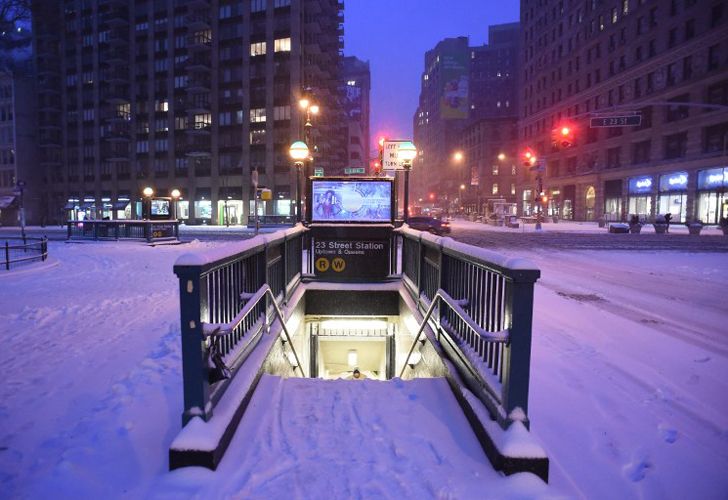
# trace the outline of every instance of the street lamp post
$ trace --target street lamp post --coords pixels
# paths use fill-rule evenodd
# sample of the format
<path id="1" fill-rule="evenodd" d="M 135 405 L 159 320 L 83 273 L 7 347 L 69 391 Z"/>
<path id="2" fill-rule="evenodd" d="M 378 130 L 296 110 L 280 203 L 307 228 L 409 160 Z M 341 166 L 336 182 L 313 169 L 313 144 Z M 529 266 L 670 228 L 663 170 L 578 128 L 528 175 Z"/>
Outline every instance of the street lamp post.
<path id="1" fill-rule="evenodd" d="M 297 187 L 296 191 L 297 209 L 297 222 L 302 222 L 301 189 L 301 172 L 304 162 L 309 156 L 309 149 L 305 142 L 300 141 L 296 141 L 289 147 L 289 153 L 294 162 L 297 172 Z"/>
<path id="2" fill-rule="evenodd" d="M 148 186 L 143 189 L 142 193 L 144 197 L 143 201 L 142 210 L 142 219 L 151 219 L 151 198 L 154 194 L 154 190 Z"/>
<path id="3" fill-rule="evenodd" d="M 404 192 L 404 210 L 403 214 L 404 222 L 407 222 L 409 218 L 409 174 L 412 167 L 412 163 L 417 153 L 415 145 L 411 141 L 407 141 L 400 144 L 398 150 L 398 159 L 401 161 L 404 168 L 405 175 Z"/>
<path id="4" fill-rule="evenodd" d="M 178 189 L 174 188 L 170 193 L 173 200 L 172 203 L 172 215 L 171 219 L 176 220 L 178 215 L 178 201 L 181 195 L 181 193 Z"/>

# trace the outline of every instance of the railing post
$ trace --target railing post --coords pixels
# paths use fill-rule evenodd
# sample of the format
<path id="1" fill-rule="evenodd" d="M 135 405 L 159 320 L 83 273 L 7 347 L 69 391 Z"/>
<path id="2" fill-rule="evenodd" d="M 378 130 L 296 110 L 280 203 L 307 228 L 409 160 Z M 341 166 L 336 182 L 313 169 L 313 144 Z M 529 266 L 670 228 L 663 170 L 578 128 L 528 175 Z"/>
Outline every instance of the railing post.
<path id="1" fill-rule="evenodd" d="M 67 239 L 70 240 L 72 235 L 72 225 L 71 221 L 67 221 Z"/>
<path id="2" fill-rule="evenodd" d="M 93 232 L 93 239 L 96 240 L 98 239 L 98 229 L 99 225 L 97 222 L 93 222 L 92 224 Z"/>
<path id="3" fill-rule="evenodd" d="M 537 270 L 515 270 L 508 273 L 508 287 L 506 312 L 510 320 L 509 335 L 509 342 L 504 349 L 503 365 L 502 370 L 503 375 L 502 386 L 502 404 L 508 416 L 517 406 L 528 416 L 528 398 L 530 374 L 530 361 L 531 355 L 534 285 L 541 272 Z M 510 418 L 504 423 L 506 427 L 510 424 Z M 524 423 L 528 428 L 528 419 Z"/>
<path id="4" fill-rule="evenodd" d="M 152 237 L 151 224 L 147 222 L 145 222 L 143 227 L 144 229 L 144 238 L 145 238 L 147 242 L 151 243 L 152 240 L 151 235 Z"/>
<path id="5" fill-rule="evenodd" d="M 47 241 L 48 241 L 46 236 L 44 236 L 42 242 L 41 246 L 42 254 L 42 261 L 44 262 L 47 258 Z"/>
<path id="6" fill-rule="evenodd" d="M 5 264 L 6 270 L 9 270 L 10 268 L 9 249 L 9 244 L 6 240 L 5 245 Z"/>
<path id="7" fill-rule="evenodd" d="M 114 226 L 114 231 L 115 229 L 114 235 L 115 233 L 115 239 L 118 240 L 119 240 L 119 229 L 120 225 L 117 223 L 115 223 Z"/>
<path id="8" fill-rule="evenodd" d="M 207 277 L 201 275 L 201 268 L 197 266 L 175 267 L 175 272 L 179 278 L 180 294 L 181 325 L 184 398 L 183 426 L 194 416 L 201 416 L 206 422 L 212 415 L 212 406 L 210 402 L 210 388 L 208 379 L 207 350 L 203 333 L 202 323 L 209 321 Z"/>

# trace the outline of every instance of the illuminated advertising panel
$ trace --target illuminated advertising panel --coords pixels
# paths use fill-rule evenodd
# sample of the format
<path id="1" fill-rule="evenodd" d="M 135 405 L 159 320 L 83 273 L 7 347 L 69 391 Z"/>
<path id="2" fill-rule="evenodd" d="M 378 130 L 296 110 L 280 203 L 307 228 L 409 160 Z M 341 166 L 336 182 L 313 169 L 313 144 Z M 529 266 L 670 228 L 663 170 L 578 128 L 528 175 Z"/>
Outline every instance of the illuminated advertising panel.
<path id="1" fill-rule="evenodd" d="M 152 217 L 162 217 L 167 218 L 170 214 L 170 201 L 165 199 L 151 199 L 151 213 Z"/>
<path id="2" fill-rule="evenodd" d="M 461 51 L 449 54 L 445 53 L 440 56 L 441 71 L 440 108 L 440 114 L 442 119 L 464 119 L 468 118 L 469 107 L 468 100 L 469 91 L 468 68 L 468 59 L 467 52 Z"/>
<path id="3" fill-rule="evenodd" d="M 349 222 L 388 223 L 392 222 L 392 183 L 388 180 L 373 179 L 369 180 L 313 179 L 311 183 L 311 191 L 312 195 L 310 211 L 312 222 Z"/>

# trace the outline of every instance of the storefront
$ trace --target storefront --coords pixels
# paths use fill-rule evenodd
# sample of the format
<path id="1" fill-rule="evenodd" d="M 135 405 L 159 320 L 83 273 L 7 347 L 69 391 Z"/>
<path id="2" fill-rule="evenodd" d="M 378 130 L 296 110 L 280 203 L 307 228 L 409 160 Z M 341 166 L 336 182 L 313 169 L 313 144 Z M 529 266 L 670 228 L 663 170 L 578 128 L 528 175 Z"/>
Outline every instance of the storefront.
<path id="1" fill-rule="evenodd" d="M 622 220 L 622 200 L 623 182 L 620 178 L 616 180 L 605 181 L 604 186 L 604 211 L 605 219 L 611 221 Z"/>
<path id="2" fill-rule="evenodd" d="M 680 171 L 659 176 L 659 188 L 657 213 L 663 215 L 670 213 L 672 222 L 679 222 L 683 223 L 687 221 L 687 199 L 688 173 L 685 171 Z"/>
<path id="3" fill-rule="evenodd" d="M 208 188 L 203 188 L 201 189 L 197 189 L 195 196 L 194 207 L 194 217 L 198 223 L 209 224 L 212 218 L 212 211 L 211 190 Z"/>
<path id="4" fill-rule="evenodd" d="M 637 215 L 643 218 L 649 218 L 652 214 L 652 201 L 654 189 L 654 181 L 652 176 L 642 176 L 630 178 L 628 182 L 628 210 L 630 215 Z"/>
<path id="5" fill-rule="evenodd" d="M 113 212 L 113 205 L 111 201 L 110 193 L 102 193 L 101 202 L 101 218 L 104 220 L 111 220 Z"/>
<path id="6" fill-rule="evenodd" d="M 94 196 L 88 195 L 83 197 L 83 201 L 79 208 L 77 213 L 78 217 L 77 221 L 78 220 L 83 220 L 87 219 L 92 220 L 96 218 L 96 202 Z"/>
<path id="7" fill-rule="evenodd" d="M 534 200 L 533 195 L 534 197 L 533 191 L 529 189 L 523 191 L 522 200 L 522 216 L 529 216 L 534 214 Z"/>
<path id="8" fill-rule="evenodd" d="M 224 225 L 235 225 L 242 224 L 244 219 L 243 202 L 241 198 L 241 187 L 224 187 L 219 189 L 218 193 L 217 213 L 219 224 Z"/>
<path id="9" fill-rule="evenodd" d="M 728 167 L 704 170 L 698 172 L 697 187 L 698 193 L 696 218 L 707 224 L 717 224 L 722 217 L 728 217 L 728 198 L 725 193 L 728 189 Z"/>
<path id="10" fill-rule="evenodd" d="M 568 220 L 574 220 L 574 203 L 576 192 L 576 185 L 568 185 L 563 187 L 563 199 L 562 214 L 562 218 Z"/>
<path id="11" fill-rule="evenodd" d="M 593 221 L 595 218 L 596 192 L 595 188 L 592 186 L 588 186 L 585 191 L 585 219 L 588 221 Z"/>
<path id="12" fill-rule="evenodd" d="M 292 210 L 294 204 L 291 199 L 290 195 L 290 191 L 286 190 L 278 189 L 277 188 L 275 196 L 275 214 L 281 216 L 289 216 L 294 215 Z"/>
<path id="13" fill-rule="evenodd" d="M 117 196 L 117 201 L 113 203 L 113 219 L 118 220 L 125 220 L 131 218 L 131 211 L 130 196 L 128 192 L 124 193 L 119 193 Z"/>
<path id="14" fill-rule="evenodd" d="M 561 204 L 560 201 L 560 197 L 561 191 L 557 188 L 550 188 L 549 193 L 547 211 L 547 216 L 561 217 L 560 208 Z"/>

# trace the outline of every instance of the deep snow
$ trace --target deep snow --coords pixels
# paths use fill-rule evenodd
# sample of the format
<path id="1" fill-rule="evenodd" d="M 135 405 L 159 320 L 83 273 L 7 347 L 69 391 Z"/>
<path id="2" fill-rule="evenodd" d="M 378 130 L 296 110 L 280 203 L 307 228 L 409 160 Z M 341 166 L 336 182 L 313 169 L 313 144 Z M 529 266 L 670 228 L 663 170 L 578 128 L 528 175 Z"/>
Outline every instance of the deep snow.
<path id="1" fill-rule="evenodd" d="M 728 498 L 728 340 L 728 255 L 669 252 L 517 251 L 512 256 L 529 258 L 543 270 L 536 292 L 530 407 L 531 430 L 551 458 L 551 492 L 591 498 Z M 219 246 L 214 242 L 152 248 L 134 243 L 68 244 L 50 243 L 51 261 L 0 275 L 0 498 L 55 498 L 176 497 L 219 491 L 212 483 L 233 484 L 221 474 L 199 469 L 167 473 L 167 448 L 180 427 L 182 404 L 177 281 L 171 266 L 180 254 Z M 344 476 L 334 471 L 322 477 L 300 476 L 291 488 L 306 488 L 310 491 L 344 491 Z M 237 462 L 254 461 L 256 448 L 237 435 L 244 453 Z M 394 480 L 390 489 L 360 490 L 363 497 L 380 491 L 407 494 Z M 473 491 L 465 484 L 447 490 L 457 497 L 469 497 Z M 242 490 L 251 497 L 266 496 L 252 481 Z M 295 418 L 290 412 L 275 415 L 285 423 Z M 298 456 L 304 464 L 310 457 L 305 450 Z"/>

